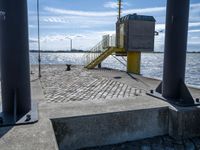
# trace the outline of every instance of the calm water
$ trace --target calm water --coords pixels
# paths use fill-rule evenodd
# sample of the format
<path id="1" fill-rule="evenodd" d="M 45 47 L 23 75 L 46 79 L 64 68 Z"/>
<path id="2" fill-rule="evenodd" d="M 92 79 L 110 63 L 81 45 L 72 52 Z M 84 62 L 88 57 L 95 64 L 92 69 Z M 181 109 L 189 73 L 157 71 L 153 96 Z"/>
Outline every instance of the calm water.
<path id="1" fill-rule="evenodd" d="M 158 79 L 162 79 L 163 65 L 163 54 L 142 54 L 142 57 L 141 72 L 143 76 L 150 77 Z M 68 63 L 78 65 L 84 65 L 84 54 L 82 53 L 43 53 L 41 56 L 43 65 L 44 64 L 66 64 Z M 200 55 L 199 53 L 197 54 L 188 54 L 187 57 L 186 79 L 186 83 L 193 86 L 198 87 L 200 88 Z M 126 67 L 112 56 L 111 56 L 105 60 L 102 64 L 103 67 L 107 67 L 115 69 L 126 70 Z M 37 64 L 37 54 L 35 53 L 31 53 L 30 55 L 30 59 L 32 64 Z M 126 63 L 125 60 L 120 57 L 118 57 L 122 62 Z"/>

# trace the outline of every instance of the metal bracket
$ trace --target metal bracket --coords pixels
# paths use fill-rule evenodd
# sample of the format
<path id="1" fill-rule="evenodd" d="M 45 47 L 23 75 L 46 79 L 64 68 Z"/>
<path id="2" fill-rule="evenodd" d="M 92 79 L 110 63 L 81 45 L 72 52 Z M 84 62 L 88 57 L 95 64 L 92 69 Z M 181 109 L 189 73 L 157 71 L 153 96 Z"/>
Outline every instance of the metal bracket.
<path id="1" fill-rule="evenodd" d="M 162 96 L 162 81 L 157 88 L 155 89 L 157 90 L 151 90 L 150 92 L 146 93 L 148 95 L 165 101 L 170 103 L 170 104 L 179 106 L 184 107 L 196 106 L 200 105 L 199 99 L 197 99 L 195 100 L 190 93 L 186 85 L 184 84 L 186 83 L 181 83 L 179 97 L 178 99 L 171 98 L 167 98 Z"/>
<path id="2" fill-rule="evenodd" d="M 38 120 L 38 116 L 37 103 L 32 103 L 32 106 L 30 111 L 24 115 L 22 116 L 13 116 L 13 114 L 9 114 L 5 112 L 2 112 L 2 106 L 0 109 L 0 127 L 12 126 L 16 125 L 20 125 L 29 124 L 36 123 Z"/>

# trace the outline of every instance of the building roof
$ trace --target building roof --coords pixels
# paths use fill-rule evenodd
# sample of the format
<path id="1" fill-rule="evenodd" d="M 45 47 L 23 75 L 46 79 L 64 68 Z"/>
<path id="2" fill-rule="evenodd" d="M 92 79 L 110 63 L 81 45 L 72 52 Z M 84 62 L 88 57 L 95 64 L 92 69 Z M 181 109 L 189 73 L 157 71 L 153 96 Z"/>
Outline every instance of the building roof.
<path id="1" fill-rule="evenodd" d="M 152 16 L 141 15 L 137 15 L 135 12 L 134 14 L 130 14 L 125 16 L 120 19 L 121 23 L 122 22 L 129 20 L 137 20 L 146 21 L 150 21 L 155 22 L 156 21 L 154 17 Z"/>

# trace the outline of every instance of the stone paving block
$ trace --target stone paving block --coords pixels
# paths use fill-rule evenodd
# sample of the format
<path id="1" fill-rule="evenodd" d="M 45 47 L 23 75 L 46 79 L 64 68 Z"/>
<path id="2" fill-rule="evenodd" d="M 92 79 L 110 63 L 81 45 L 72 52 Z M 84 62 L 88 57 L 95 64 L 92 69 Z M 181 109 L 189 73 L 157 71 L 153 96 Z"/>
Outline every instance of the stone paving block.
<path id="1" fill-rule="evenodd" d="M 96 99 L 108 99 L 115 98 L 134 97 L 135 93 L 135 88 L 129 86 L 123 83 L 117 81 L 113 79 L 109 79 L 101 77 L 101 74 L 97 75 L 95 75 L 85 70 L 81 70 L 77 68 L 73 68 L 72 71 L 68 72 L 64 71 L 65 70 L 65 66 L 59 66 L 61 67 L 54 66 L 50 65 L 52 66 L 44 66 L 42 70 L 43 75 L 41 79 L 41 84 L 43 88 L 45 97 L 46 97 L 48 103 L 59 102 L 59 103 L 73 101 L 89 100 Z M 32 69 L 34 72 L 34 67 Z"/>

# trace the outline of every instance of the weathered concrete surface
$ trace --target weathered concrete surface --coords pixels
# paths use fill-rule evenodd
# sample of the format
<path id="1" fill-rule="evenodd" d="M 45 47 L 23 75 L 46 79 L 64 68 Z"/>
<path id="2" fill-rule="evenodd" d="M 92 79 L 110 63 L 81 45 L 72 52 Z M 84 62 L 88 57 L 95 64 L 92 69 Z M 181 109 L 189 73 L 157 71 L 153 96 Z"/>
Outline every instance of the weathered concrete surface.
<path id="1" fill-rule="evenodd" d="M 127 138 L 126 140 L 137 139 L 133 132 L 131 133 L 123 134 L 123 132 L 139 129 L 138 134 L 141 139 L 143 134 L 145 138 L 153 134 L 160 134 L 164 132 L 169 132 L 166 129 L 169 124 L 163 124 L 166 120 L 165 111 L 169 108 L 170 104 L 154 98 L 146 96 L 145 92 L 152 88 L 155 88 L 159 82 L 158 80 L 154 80 L 134 75 L 131 77 L 124 72 L 109 70 L 94 70 L 88 71 L 74 65 L 71 72 L 65 72 L 66 66 L 54 66 L 48 65 L 46 66 L 42 66 L 42 72 L 43 76 L 40 81 L 37 78 L 36 68 L 33 67 L 32 70 L 35 74 L 32 75 L 32 93 L 34 100 L 38 99 L 39 118 L 39 122 L 31 125 L 3 128 L 0 129 L 0 149 L 11 150 L 19 149 L 20 150 L 34 149 L 43 150 L 51 150 L 58 149 L 54 133 L 52 124 L 50 120 L 61 118 L 69 119 L 68 123 L 73 130 L 74 131 L 70 139 L 71 142 L 78 140 L 80 143 L 89 142 L 89 137 L 92 137 L 93 131 L 97 130 L 97 128 L 103 130 L 103 134 L 112 134 L 113 140 L 120 142 L 124 142 L 118 139 Z M 88 79 L 94 79 L 101 85 L 108 87 L 107 84 L 103 84 L 101 81 L 105 79 L 108 82 L 119 83 L 123 86 L 110 85 L 113 89 L 121 87 L 120 90 L 113 90 L 112 94 L 116 96 L 112 97 L 107 96 L 110 92 L 110 88 L 96 88 L 92 85 Z M 80 135 L 74 130 L 80 131 L 79 127 L 84 127 L 88 132 L 82 132 L 82 139 L 77 139 L 76 135 Z M 88 121 L 97 125 L 93 127 L 90 123 L 80 125 L 85 122 L 84 116 L 88 116 Z M 199 90 L 195 89 L 191 89 L 191 91 L 195 96 L 199 97 Z M 92 97 L 90 91 L 94 91 L 94 95 L 103 94 L 104 96 L 96 98 Z M 125 88 L 133 89 L 133 94 L 126 96 L 126 94 L 130 91 Z M 102 117 L 104 117 L 105 129 L 101 123 L 102 121 Z M 193 138 L 194 143 L 198 143 L 199 138 Z M 116 127 L 110 126 L 110 119 Z M 163 112 L 164 117 L 160 117 L 159 112 Z M 163 121 L 158 124 L 159 117 L 163 119 Z M 85 93 L 86 90 L 80 90 L 87 87 L 89 91 Z M 117 76 L 123 77 L 120 79 L 113 79 Z M 135 125 L 135 128 L 129 124 L 127 124 L 130 122 Z M 67 132 L 63 139 L 63 140 L 68 137 Z M 78 85 L 73 88 L 70 86 L 75 84 Z M 78 95 L 84 95 L 81 100 Z M 135 119 L 138 115 L 142 116 L 138 119 Z M 81 122 L 77 121 L 80 116 Z M 120 127 L 120 125 L 127 127 L 125 128 Z M 173 140 L 168 143 L 173 144 Z M 116 130 L 118 134 L 114 135 Z M 135 111 L 138 113 L 131 114 Z M 146 122 L 147 123 L 142 125 L 140 124 Z M 97 117 L 96 121 L 93 117 Z M 99 142 L 103 142 L 104 138 Z M 161 128 L 156 129 L 157 126 Z M 121 130 L 122 131 L 118 131 L 117 128 Z M 103 136 L 97 134 L 96 136 Z M 42 86 L 41 90 L 40 82 Z M 71 94 L 70 90 L 71 90 L 73 94 Z M 120 91 L 124 91 L 121 94 Z M 141 113 L 143 110 L 145 113 Z M 114 112 L 118 112 L 115 115 Z M 70 118 L 72 122 L 69 122 Z M 146 132 L 150 130 L 151 132 Z"/>
<path id="2" fill-rule="evenodd" d="M 47 116 L 46 118 L 44 113 L 39 113 L 39 120 L 37 123 L 28 125 L 24 125 L 12 127 L 4 127 L 0 128 L 0 149 L 3 150 L 50 150 L 54 150 L 58 149 L 51 122 Z M 39 80 L 35 80 L 32 84 L 32 99 L 33 101 L 37 101 L 39 102 L 44 100 L 44 95 L 43 95 Z M 39 112 L 40 112 L 42 108 L 38 106 Z"/>
<path id="3" fill-rule="evenodd" d="M 169 109 L 169 135 L 173 137 L 178 139 L 182 138 L 186 138 L 190 137 L 200 136 L 200 132 L 199 128 L 200 124 L 200 107 L 192 107 L 186 108 L 171 106 Z"/>
<path id="4" fill-rule="evenodd" d="M 53 123 L 55 132 L 60 149 L 65 150 L 65 149 L 70 150 L 76 149 L 84 147 L 89 147 L 103 145 L 114 144 L 129 141 L 137 140 L 160 135 L 164 135 L 168 133 L 168 107 L 163 107 L 159 108 L 149 108 L 145 109 L 111 113 L 90 115 L 56 119 L 53 119 Z"/>
<path id="5" fill-rule="evenodd" d="M 196 138 L 184 140 L 184 139 L 179 140 L 175 140 L 172 138 L 168 136 L 158 136 L 160 137 L 156 137 L 142 140 L 136 141 L 127 142 L 113 145 L 99 146 L 98 147 L 86 148 L 80 149 L 83 150 L 199 150 L 200 148 L 200 138 Z"/>

